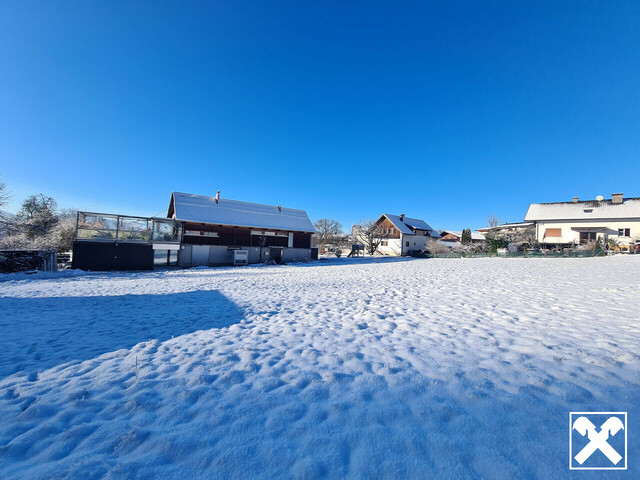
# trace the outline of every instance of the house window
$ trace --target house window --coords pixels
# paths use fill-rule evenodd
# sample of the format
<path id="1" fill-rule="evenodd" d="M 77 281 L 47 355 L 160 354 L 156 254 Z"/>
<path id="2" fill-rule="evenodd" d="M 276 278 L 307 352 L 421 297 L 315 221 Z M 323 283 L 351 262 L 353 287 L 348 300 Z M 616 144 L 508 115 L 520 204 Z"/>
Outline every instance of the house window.
<path id="1" fill-rule="evenodd" d="M 580 232 L 580 243 L 585 244 L 583 243 L 595 242 L 597 239 L 597 233 L 595 232 Z"/>
<path id="2" fill-rule="evenodd" d="M 408 241 L 406 241 L 406 247 L 409 247 L 410 246 L 410 242 Z"/>
<path id="3" fill-rule="evenodd" d="M 388 246 L 388 241 L 386 240 L 382 240 L 381 242 L 381 246 Z"/>
<path id="4" fill-rule="evenodd" d="M 545 237 L 560 237 L 562 236 L 561 229 L 562 228 L 547 228 L 545 231 Z"/>
<path id="5" fill-rule="evenodd" d="M 620 237 L 624 236 L 625 237 L 630 237 L 630 228 L 622 228 L 618 229 L 618 236 Z"/>

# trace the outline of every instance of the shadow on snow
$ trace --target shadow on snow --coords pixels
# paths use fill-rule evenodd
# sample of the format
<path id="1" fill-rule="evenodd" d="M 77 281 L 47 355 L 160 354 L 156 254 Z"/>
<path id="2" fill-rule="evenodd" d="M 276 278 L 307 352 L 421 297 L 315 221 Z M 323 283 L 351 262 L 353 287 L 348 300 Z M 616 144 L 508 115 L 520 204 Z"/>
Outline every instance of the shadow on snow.
<path id="1" fill-rule="evenodd" d="M 216 290 L 167 294 L 45 298 L 3 298 L 0 320 L 0 378 L 23 371 L 29 372 L 46 370 L 62 364 L 80 362 L 121 349 L 127 349 L 141 342 L 152 340 L 162 341 L 201 330 L 227 327 L 242 321 L 243 311 Z"/>

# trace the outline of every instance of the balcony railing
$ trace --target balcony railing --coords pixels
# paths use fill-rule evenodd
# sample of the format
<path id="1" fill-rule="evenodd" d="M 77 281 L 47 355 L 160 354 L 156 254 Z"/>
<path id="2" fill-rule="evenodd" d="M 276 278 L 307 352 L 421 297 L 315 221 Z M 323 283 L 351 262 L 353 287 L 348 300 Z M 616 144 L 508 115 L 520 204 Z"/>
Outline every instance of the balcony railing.
<path id="1" fill-rule="evenodd" d="M 76 241 L 85 241 L 123 242 L 134 243 L 181 243 L 181 223 L 170 219 L 137 217 L 125 215 L 107 214 L 88 212 L 78 212 L 76 232 Z"/>

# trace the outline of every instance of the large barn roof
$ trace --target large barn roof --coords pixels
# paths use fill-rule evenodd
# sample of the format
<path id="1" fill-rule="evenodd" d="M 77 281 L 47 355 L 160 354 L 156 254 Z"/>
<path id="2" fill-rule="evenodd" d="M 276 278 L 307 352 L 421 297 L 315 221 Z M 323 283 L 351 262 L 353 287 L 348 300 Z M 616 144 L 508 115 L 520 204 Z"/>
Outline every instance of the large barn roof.
<path id="1" fill-rule="evenodd" d="M 612 203 L 612 199 L 599 201 L 595 200 L 573 202 L 543 203 L 535 203 L 530 205 L 524 221 L 567 220 L 615 219 L 640 218 L 640 198 L 626 198 L 620 203 Z"/>
<path id="2" fill-rule="evenodd" d="M 307 214 L 304 210 L 244 202 L 222 198 L 217 201 L 215 197 L 173 192 L 169 208 L 168 216 L 183 221 L 231 226 L 239 226 L 255 228 L 307 232 L 313 233 L 315 230 Z"/>

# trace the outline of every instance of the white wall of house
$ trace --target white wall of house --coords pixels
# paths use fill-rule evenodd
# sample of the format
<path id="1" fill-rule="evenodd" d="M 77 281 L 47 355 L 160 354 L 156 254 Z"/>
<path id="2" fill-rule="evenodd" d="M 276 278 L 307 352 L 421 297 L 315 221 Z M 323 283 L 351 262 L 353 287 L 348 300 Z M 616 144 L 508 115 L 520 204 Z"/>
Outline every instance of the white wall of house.
<path id="1" fill-rule="evenodd" d="M 636 219 L 622 220 L 596 220 L 556 221 L 536 221 L 536 237 L 539 243 L 554 244 L 562 243 L 567 244 L 580 241 L 580 232 L 571 228 L 587 228 L 606 227 L 607 231 L 598 234 L 598 236 L 607 235 L 623 245 L 627 245 L 635 240 L 640 240 L 640 218 Z M 544 238 L 546 229 L 560 229 L 561 233 L 560 237 L 551 237 L 548 235 Z M 630 236 L 618 236 L 619 229 L 630 229 Z"/>
<path id="2" fill-rule="evenodd" d="M 402 255 L 402 239 L 395 239 L 392 238 L 388 239 L 382 239 L 379 247 L 378 248 L 379 252 L 385 255 L 398 256 Z"/>
<path id="3" fill-rule="evenodd" d="M 383 239 L 378 249 L 379 252 L 385 255 L 397 256 L 408 255 L 413 250 L 424 250 L 428 241 L 432 237 L 420 235 L 407 235 L 401 234 L 401 239 Z M 386 241 L 386 245 L 382 244 Z"/>
<path id="4" fill-rule="evenodd" d="M 402 242 L 403 250 L 403 254 L 409 254 L 409 252 L 416 250 L 425 250 L 427 242 L 430 238 L 429 236 L 419 235 L 410 236 L 410 235 L 403 236 L 403 244 Z"/>

